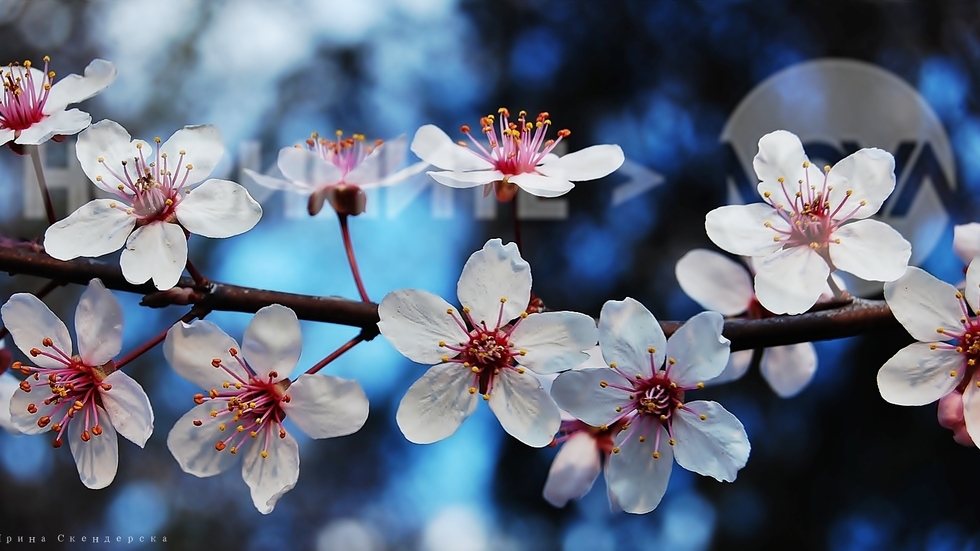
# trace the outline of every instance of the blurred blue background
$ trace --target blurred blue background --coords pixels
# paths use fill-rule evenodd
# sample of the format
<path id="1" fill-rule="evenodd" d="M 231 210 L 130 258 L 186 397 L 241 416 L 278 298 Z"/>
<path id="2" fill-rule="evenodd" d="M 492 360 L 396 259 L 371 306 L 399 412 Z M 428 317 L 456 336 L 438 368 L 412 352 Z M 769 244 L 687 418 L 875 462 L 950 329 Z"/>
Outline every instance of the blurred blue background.
<path id="1" fill-rule="evenodd" d="M 219 241 L 192 238 L 189 255 L 205 274 L 219 281 L 306 294 L 356 296 L 333 215 L 305 216 L 305 199 L 257 189 L 239 175 L 243 167 L 274 171 L 277 149 L 335 129 L 388 139 L 433 122 L 451 133 L 500 107 L 550 112 L 556 128 L 570 128 L 569 151 L 600 143 L 619 143 L 629 159 L 623 169 L 599 182 L 584 183 L 551 206 L 558 214 L 525 218 L 522 237 L 538 294 L 552 308 L 598 313 L 604 300 L 637 297 L 660 319 L 684 319 L 699 310 L 673 279 L 675 261 L 693 247 L 711 247 L 702 227 L 706 211 L 735 200 L 752 201 L 750 160 L 760 134 L 783 127 L 801 134 L 813 158 L 832 163 L 856 147 L 881 146 L 897 156 L 899 187 L 884 213 L 916 244 L 915 262 L 948 282 L 962 279 L 962 265 L 951 255 L 952 224 L 977 220 L 980 183 L 980 106 L 972 92 L 980 83 L 980 8 L 975 2 L 710 0 L 689 1 L 447 0 L 109 1 L 4 0 L 0 5 L 0 62 L 50 57 L 59 77 L 80 72 L 94 56 L 114 61 L 120 76 L 108 90 L 79 106 L 98 120 L 111 117 L 139 137 L 166 136 L 186 124 L 216 124 L 225 138 L 226 156 L 214 174 L 246 183 L 266 209 L 261 223 L 247 235 Z M 703 394 L 720 401 L 744 422 L 754 449 L 735 484 L 720 484 L 675 468 L 663 505 L 645 517 L 610 513 L 601 478 L 587 497 L 556 510 L 540 497 L 554 449 L 530 450 L 507 436 L 484 406 L 448 441 L 426 447 L 407 443 L 394 424 L 394 410 L 408 386 L 424 372 L 380 338 L 357 347 L 323 372 L 359 380 L 372 400 L 369 421 L 356 435 L 327 441 L 303 440 L 300 481 L 268 517 L 257 514 L 237 470 L 206 480 L 183 474 L 165 447 L 166 433 L 191 404 L 194 387 L 171 372 L 158 349 L 130 366 L 154 403 L 157 430 L 144 451 L 121 442 L 119 474 L 110 488 L 95 492 L 81 486 L 68 449 L 53 450 L 47 438 L 0 435 L 0 535 L 166 535 L 171 548 L 474 551 L 669 549 L 673 551 L 718 549 L 951 550 L 980 548 L 977 450 L 959 447 L 935 421 L 935 407 L 901 408 L 882 402 L 874 382 L 878 367 L 910 339 L 900 330 L 817 345 L 821 363 L 812 386 L 790 401 L 775 397 L 758 374 Z M 424 288 L 451 299 L 464 259 L 491 237 L 513 238 L 510 206 L 481 202 L 476 192 L 437 188 L 425 176 L 369 196 L 368 213 L 350 222 L 368 294 L 375 300 L 396 288 Z M 25 209 L 25 159 L 0 150 L 0 232 L 30 239 L 43 233 L 45 222 Z M 118 294 L 126 308 L 125 351 L 161 331 L 184 312 L 141 310 L 138 297 Z M 356 333 L 351 329 L 306 323 L 301 367 L 312 365 Z M 72 140 L 45 148 L 47 165 L 71 175 Z M 47 303 L 70 321 L 80 288 L 56 290 Z M 2 296 L 41 288 L 40 280 L 0 275 Z M 210 318 L 239 340 L 249 316 L 215 313 Z M 59 190 L 54 197 L 62 215 L 75 207 L 72 191 Z M 69 189 L 91 188 L 79 173 L 64 180 Z M 870 82 L 854 94 L 849 69 Z M 831 67 L 813 62 L 851 60 Z"/>

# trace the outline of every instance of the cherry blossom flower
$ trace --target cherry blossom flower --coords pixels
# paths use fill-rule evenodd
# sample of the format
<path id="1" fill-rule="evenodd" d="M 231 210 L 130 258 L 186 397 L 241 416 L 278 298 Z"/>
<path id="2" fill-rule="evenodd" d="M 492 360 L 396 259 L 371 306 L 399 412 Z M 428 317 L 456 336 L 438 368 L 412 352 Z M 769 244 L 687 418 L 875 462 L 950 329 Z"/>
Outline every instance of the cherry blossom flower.
<path id="1" fill-rule="evenodd" d="M 5 347 L 4 341 L 0 338 L 0 427 L 13 434 L 20 434 L 20 432 L 13 424 L 11 420 L 9 407 L 11 399 L 16 391 L 19 387 L 19 380 L 8 370 L 12 362 L 12 355 Z"/>
<path id="2" fill-rule="evenodd" d="M 498 199 L 505 201 L 511 200 L 519 187 L 532 194 L 543 197 L 555 197 L 565 194 L 574 187 L 573 181 L 583 181 L 601 178 L 617 170 L 624 161 L 624 155 L 619 145 L 597 145 L 560 157 L 551 153 L 555 146 L 571 134 L 567 129 L 559 130 L 555 140 L 545 138 L 551 123 L 548 113 L 540 113 L 534 123 L 527 121 L 525 112 L 521 110 L 515 123 L 511 121 L 509 111 L 503 107 L 499 111 L 499 123 L 492 114 L 480 119 L 480 127 L 488 142 L 487 148 L 474 138 L 467 125 L 460 129 L 474 146 L 467 148 L 464 142 L 454 143 L 451 138 L 436 126 L 426 125 L 418 129 L 410 149 L 424 161 L 443 171 L 427 173 L 438 182 L 452 188 L 468 188 L 482 185 L 486 186 L 495 185 Z M 494 125 L 499 125 L 499 135 Z"/>
<path id="3" fill-rule="evenodd" d="M 403 161 L 407 148 L 407 141 L 403 135 L 388 142 L 377 141 L 371 146 L 365 145 L 365 136 L 358 134 L 345 138 L 339 130 L 336 141 L 329 141 L 315 133 L 306 142 L 306 148 L 299 146 L 283 148 L 278 155 L 278 167 L 287 180 L 264 175 L 249 169 L 244 171 L 260 184 L 269 188 L 309 194 L 308 210 L 311 216 L 319 213 L 326 199 L 339 214 L 357 215 L 364 211 L 367 199 L 362 190 L 389 186 L 403 181 L 427 168 L 427 162 L 416 163 L 399 171 L 395 171 Z"/>
<path id="4" fill-rule="evenodd" d="M 718 253 L 703 249 L 696 249 L 685 254 L 676 264 L 675 271 L 677 279 L 683 291 L 705 309 L 716 311 L 725 316 L 737 316 L 745 314 L 750 318 L 757 319 L 773 316 L 756 299 L 749 271 L 740 264 Z M 812 379 L 817 367 L 817 356 L 813 343 L 799 343 L 764 349 L 759 366 L 760 372 L 774 392 L 784 398 L 792 397 L 802 391 Z M 732 352 L 724 372 L 713 380 L 713 385 L 742 378 L 751 363 L 754 350 Z M 825 291 L 829 293 L 829 287 L 825 285 Z"/>
<path id="5" fill-rule="evenodd" d="M 90 98 L 108 87 L 116 79 L 116 68 L 112 63 L 99 59 L 94 60 L 84 69 L 84 76 L 72 75 L 54 83 L 55 72 L 48 70 L 49 57 L 44 57 L 44 71 L 34 68 L 29 60 L 22 64 L 11 64 L 5 69 L 0 69 L 0 79 L 3 83 L 4 90 L 0 105 L 0 145 L 12 142 L 22 145 L 38 145 L 54 137 L 76 134 L 88 126 L 92 120 L 90 115 L 77 109 L 66 110 L 67 106 Z"/>
<path id="6" fill-rule="evenodd" d="M 976 316 L 980 303 L 980 260 L 974 259 L 969 265 L 966 276 L 966 289 L 962 292 L 916 267 L 910 267 L 904 276 L 884 286 L 885 299 L 895 317 L 918 342 L 903 348 L 885 363 L 878 372 L 877 381 L 881 396 L 890 403 L 909 406 L 928 404 L 945 398 L 939 414 L 941 424 L 956 431 L 958 425 L 964 424 L 967 434 L 956 437 L 961 444 L 968 437 L 975 442 L 980 441 L 980 372 L 977 364 L 980 357 L 980 320 Z"/>
<path id="7" fill-rule="evenodd" d="M 608 301 L 602 309 L 599 322 L 599 343 L 609 367 L 568 371 L 559 375 L 553 384 L 552 394 L 559 406 L 587 424 L 603 429 L 621 427 L 615 435 L 606 474 L 609 491 L 619 506 L 630 513 L 647 513 L 659 504 L 665 492 L 674 460 L 688 470 L 723 481 L 733 481 L 748 459 L 750 446 L 742 424 L 718 403 L 710 401 L 685 402 L 685 393 L 701 388 L 724 370 L 729 354 L 729 341 L 722 336 L 723 317 L 715 312 L 704 312 L 692 318 L 667 339 L 655 317 L 637 301 L 628 297 L 625 301 Z"/>
<path id="8" fill-rule="evenodd" d="M 9 411 L 12 426 L 25 434 L 55 433 L 54 446 L 59 448 L 67 438 L 82 483 L 90 489 L 104 488 L 114 480 L 118 463 L 117 433 L 142 448 L 153 431 L 153 413 L 148 398 L 141 386 L 124 372 L 116 370 L 113 359 L 122 349 L 122 312 L 120 304 L 98 279 L 92 279 L 82 296 L 75 312 L 75 328 L 79 352 L 74 354 L 67 326 L 34 295 L 22 293 L 14 294 L 0 309 L 0 315 L 18 348 L 31 357 L 34 367 L 15 361 L 11 368 L 28 376 L 10 400 Z"/>
<path id="9" fill-rule="evenodd" d="M 207 391 L 194 397 L 196 405 L 176 422 L 168 437 L 167 446 L 184 471 L 199 477 L 214 476 L 232 467 L 239 453 L 243 456 L 242 475 L 250 490 L 255 507 L 264 515 L 271 512 L 279 498 L 295 486 L 299 475 L 299 453 L 297 441 L 282 425 L 287 416 L 302 432 L 315 439 L 338 437 L 354 433 L 362 427 L 368 415 L 368 401 L 358 382 L 320 374 L 302 374 L 292 381 L 289 377 L 299 360 L 302 349 L 300 326 L 295 313 L 288 308 L 275 304 L 258 310 L 246 329 L 241 346 L 213 323 L 199 320 L 189 324 L 181 322 L 171 327 L 164 344 L 164 353 L 171 366 L 184 377 Z"/>
<path id="10" fill-rule="evenodd" d="M 911 253 L 911 245 L 896 231 L 885 223 L 867 218 L 878 211 L 895 186 L 894 159 L 889 152 L 873 148 L 860 149 L 822 172 L 810 163 L 797 136 L 783 129 L 761 137 L 753 166 L 761 182 L 757 188 L 765 203 L 719 207 L 707 214 L 705 225 L 708 236 L 719 247 L 734 254 L 758 258 L 755 289 L 758 300 L 768 310 L 777 314 L 796 314 L 808 310 L 821 295 L 830 273 L 839 269 L 866 280 L 891 281 L 903 275 Z"/>
<path id="11" fill-rule="evenodd" d="M 45 234 L 44 245 L 47 253 L 60 260 L 102 256 L 124 247 L 120 260 L 123 275 L 129 283 L 140 284 L 152 279 L 158 290 L 169 289 L 176 285 L 187 261 L 187 232 L 211 238 L 224 238 L 241 234 L 255 226 L 262 214 L 261 206 L 238 184 L 227 180 L 209 179 L 192 191 L 190 187 L 207 178 L 224 152 L 219 130 L 212 126 L 188 126 L 176 132 L 164 144 L 156 137 L 154 147 L 141 140 L 133 140 L 123 127 L 111 120 L 102 120 L 79 135 L 76 151 L 82 169 L 97 187 L 116 196 L 112 199 L 96 199 L 81 207 L 69 216 L 49 227 Z"/>
<path id="12" fill-rule="evenodd" d="M 486 401 L 505 430 L 523 443 L 535 447 L 548 446 L 560 425 L 560 411 L 537 378 L 526 369 L 538 374 L 555 373 L 572 368 L 589 358 L 583 351 L 594 346 L 597 339 L 595 321 L 584 314 L 569 312 L 527 313 L 531 287 L 530 267 L 521 257 L 515 243 L 503 245 L 500 239 L 492 239 L 466 261 L 457 286 L 457 295 L 463 307 L 461 313 L 440 297 L 421 290 L 399 290 L 387 294 L 379 305 L 380 331 L 398 351 L 415 362 L 435 365 L 410 387 L 400 404 L 396 416 L 397 423 L 408 440 L 420 444 L 436 442 L 450 436 L 475 409 L 480 395 Z"/>

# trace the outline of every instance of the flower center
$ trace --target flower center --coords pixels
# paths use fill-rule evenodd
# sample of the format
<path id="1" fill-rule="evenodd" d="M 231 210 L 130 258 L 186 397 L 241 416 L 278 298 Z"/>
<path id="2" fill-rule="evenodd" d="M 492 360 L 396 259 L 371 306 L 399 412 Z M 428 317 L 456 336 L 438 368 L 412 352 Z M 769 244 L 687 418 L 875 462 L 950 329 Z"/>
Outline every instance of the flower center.
<path id="1" fill-rule="evenodd" d="M 374 149 L 383 144 L 383 140 L 376 140 L 373 145 L 365 145 L 366 139 L 364 135 L 358 134 L 345 138 L 341 130 L 336 130 L 337 139 L 333 141 L 320 137 L 318 133 L 314 133 L 306 141 L 307 148 L 316 153 L 327 162 L 332 164 L 342 171 L 341 184 L 345 176 L 362 162 Z"/>
<path id="2" fill-rule="evenodd" d="M 507 299 L 501 298 L 497 322 L 491 329 L 484 320 L 477 324 L 472 318 L 468 307 L 463 308 L 463 319 L 458 318 L 452 308 L 446 311 L 468 335 L 468 341 L 452 345 L 442 341 L 438 345 L 456 353 L 455 357 L 443 356 L 442 361 L 448 363 L 458 363 L 474 372 L 474 381 L 469 390 L 470 394 L 480 393 L 488 401 L 495 377 L 503 369 L 513 369 L 522 374 L 526 370 L 516 365 L 515 357 L 526 355 L 526 351 L 516 349 L 509 339 L 514 330 L 528 314 L 525 312 L 512 324 L 503 319 L 503 309 Z"/>
<path id="3" fill-rule="evenodd" d="M 220 389 L 210 389 L 207 395 L 198 394 L 193 398 L 198 405 L 208 401 L 219 401 L 225 404 L 223 408 L 212 410 L 211 416 L 218 425 L 219 431 L 228 435 L 215 443 L 215 449 L 220 452 L 228 449 L 231 454 L 236 454 L 248 442 L 254 440 L 261 442 L 261 458 L 269 457 L 268 450 L 274 436 L 284 439 L 287 435 L 282 423 L 286 416 L 282 404 L 290 402 L 290 396 L 286 392 L 290 384 L 289 380 L 276 381 L 279 374 L 273 371 L 265 378 L 260 378 L 240 355 L 237 349 L 231 347 L 230 352 L 247 374 L 247 379 L 242 377 L 223 363 L 220 358 L 212 359 L 212 366 L 223 370 L 230 376 L 230 380 L 223 382 Z M 205 420 L 193 420 L 194 426 L 203 426 Z"/>
<path id="4" fill-rule="evenodd" d="M 4 88 L 3 97 L 0 101 L 0 127 L 16 131 L 17 135 L 22 131 L 27 129 L 44 118 L 43 109 L 45 105 L 55 76 L 54 72 L 48 72 L 49 57 L 44 56 L 44 70 L 40 81 L 36 83 L 30 60 L 26 60 L 22 66 L 17 63 L 10 64 L 6 72 L 0 71 L 0 79 L 2 79 Z"/>
<path id="5" fill-rule="evenodd" d="M 175 208 L 190 190 L 184 189 L 194 165 L 183 163 L 187 151 L 181 150 L 175 164 L 169 159 L 166 152 L 161 152 L 161 139 L 156 136 L 153 155 L 148 159 L 144 151 L 143 143 L 139 142 L 135 144 L 137 154 L 131 160 L 121 160 L 118 167 L 111 167 L 103 156 L 96 159 L 116 182 L 115 191 L 116 196 L 123 201 L 132 202 L 132 206 L 121 205 L 114 202 L 109 205 L 138 218 L 137 226 L 159 221 L 172 222 L 176 221 Z M 106 178 L 101 174 L 96 176 L 97 182 L 104 182 Z"/>
<path id="6" fill-rule="evenodd" d="M 495 125 L 495 116 L 490 114 L 480 119 L 481 130 L 488 140 L 489 148 L 485 147 L 471 135 L 470 126 L 462 126 L 461 130 L 476 148 L 473 153 L 493 164 L 495 168 L 506 176 L 513 176 L 525 173 L 533 173 L 537 167 L 562 139 L 570 135 L 570 131 L 566 129 L 557 132 L 557 140 L 545 139 L 548 129 L 552 123 L 547 112 L 540 113 L 534 123 L 527 122 L 525 110 L 520 111 L 516 122 L 510 121 L 509 109 L 501 108 L 497 111 L 500 116 L 499 125 L 499 137 Z M 465 146 L 465 141 L 458 144 Z"/>

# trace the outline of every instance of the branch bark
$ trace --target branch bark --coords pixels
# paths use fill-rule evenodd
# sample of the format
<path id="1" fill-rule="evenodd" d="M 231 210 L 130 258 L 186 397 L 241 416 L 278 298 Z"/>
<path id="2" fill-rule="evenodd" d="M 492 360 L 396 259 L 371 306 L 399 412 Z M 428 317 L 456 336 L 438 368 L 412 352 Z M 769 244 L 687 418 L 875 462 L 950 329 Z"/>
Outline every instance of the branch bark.
<path id="1" fill-rule="evenodd" d="M 151 284 L 135 285 L 126 281 L 118 265 L 90 259 L 59 261 L 31 247 L 0 246 L 0 271 L 13 275 L 22 274 L 41 277 L 60 282 L 86 285 L 92 278 L 100 278 L 107 288 L 144 295 L 142 304 L 152 307 L 197 304 L 210 310 L 253 313 L 265 306 L 276 303 L 292 308 L 300 319 L 358 327 L 364 330 L 365 341 L 376 336 L 378 317 L 377 304 L 336 297 L 321 297 L 266 290 L 212 282 L 206 293 L 196 289 L 193 278 L 183 277 L 173 291 L 158 292 Z M 836 308 L 817 311 L 795 316 L 784 316 L 753 320 L 733 319 L 725 321 L 724 335 L 732 341 L 732 351 L 846 337 L 899 326 L 884 301 L 855 299 L 852 303 Z M 684 322 L 663 320 L 662 325 L 668 336 Z"/>

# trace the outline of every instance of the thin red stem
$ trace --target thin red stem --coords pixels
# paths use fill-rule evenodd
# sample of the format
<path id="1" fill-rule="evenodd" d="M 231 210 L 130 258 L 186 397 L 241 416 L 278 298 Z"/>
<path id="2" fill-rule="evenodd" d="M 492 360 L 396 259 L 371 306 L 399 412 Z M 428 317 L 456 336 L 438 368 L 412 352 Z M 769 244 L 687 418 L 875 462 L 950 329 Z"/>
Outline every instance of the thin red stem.
<path id="1" fill-rule="evenodd" d="M 59 287 L 65 285 L 65 283 L 53 281 L 49 281 L 38 291 L 34 294 L 38 299 L 42 299 Z M 0 339 L 2 339 L 9 334 L 9 330 L 5 327 L 0 327 Z"/>
<path id="2" fill-rule="evenodd" d="M 168 327 L 158 334 L 132 351 L 122 358 L 114 363 L 115 370 L 119 370 L 132 361 L 161 343 L 166 337 L 172 325 Z M 187 323 L 196 318 L 202 318 L 208 313 L 197 308 L 193 308 L 187 314 L 177 321 Z"/>
<path id="3" fill-rule="evenodd" d="M 43 172 L 43 168 L 39 153 L 39 146 L 35 145 L 28 147 L 36 177 L 44 204 L 45 210 L 49 225 L 53 225 L 58 220 L 54 210 L 53 203 L 48 190 Z"/>
<path id="4" fill-rule="evenodd" d="M 362 281 L 357 264 L 350 235 L 348 224 L 348 214 L 338 213 L 342 236 L 346 252 L 354 280 L 361 298 L 362 302 L 370 302 L 368 295 Z"/>
<path id="5" fill-rule="evenodd" d="M 186 268 L 189 274 L 195 282 L 196 287 L 203 289 L 209 286 L 210 282 L 194 265 L 189 258 L 186 261 Z"/>
<path id="6" fill-rule="evenodd" d="M 363 331 L 316 364 L 309 369 L 305 374 L 314 374 L 352 348 L 356 345 L 365 340 L 365 337 Z"/>

